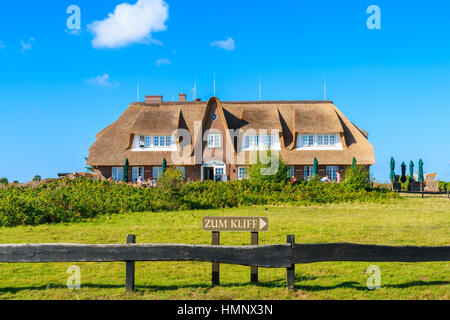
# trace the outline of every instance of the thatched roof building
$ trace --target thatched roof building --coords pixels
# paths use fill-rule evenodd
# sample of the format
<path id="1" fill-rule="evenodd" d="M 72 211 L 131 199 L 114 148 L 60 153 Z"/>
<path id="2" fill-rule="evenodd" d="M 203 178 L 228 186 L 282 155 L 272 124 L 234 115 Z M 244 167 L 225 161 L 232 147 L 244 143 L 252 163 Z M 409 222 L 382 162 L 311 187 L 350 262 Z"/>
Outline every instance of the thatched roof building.
<path id="1" fill-rule="evenodd" d="M 163 158 L 167 160 L 168 165 L 182 167 L 187 177 L 193 179 L 203 179 L 220 174 L 222 179 L 235 179 L 244 177 L 253 151 L 270 149 L 280 154 L 284 162 L 292 167 L 294 175 L 304 178 L 310 174 L 309 169 L 316 157 L 320 166 L 319 170 L 335 176 L 335 171 L 342 170 L 356 158 L 358 164 L 369 166 L 375 163 L 373 146 L 368 142 L 368 133 L 354 125 L 331 101 L 258 101 L 254 102 L 222 101 L 214 97 L 207 101 L 184 101 L 183 97 L 177 102 L 165 102 L 150 95 L 145 102 L 132 103 L 119 119 L 97 134 L 97 140 L 89 150 L 88 165 L 92 165 L 106 177 L 120 178 L 120 169 L 128 158 L 130 165 L 130 176 L 134 179 L 139 175 L 146 179 L 158 174 Z M 179 161 L 182 153 L 183 160 Z"/>

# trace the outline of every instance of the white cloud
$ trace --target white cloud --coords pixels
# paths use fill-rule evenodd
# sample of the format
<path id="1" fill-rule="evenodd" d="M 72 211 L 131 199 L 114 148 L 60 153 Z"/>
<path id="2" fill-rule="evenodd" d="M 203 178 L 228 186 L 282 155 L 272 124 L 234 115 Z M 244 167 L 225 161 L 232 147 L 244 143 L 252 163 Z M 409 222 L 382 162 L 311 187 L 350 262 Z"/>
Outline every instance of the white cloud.
<path id="1" fill-rule="evenodd" d="M 156 60 L 156 66 L 159 67 L 164 66 L 162 65 L 167 65 L 171 64 L 171 61 L 169 59 L 165 58 L 161 58 L 161 59 Z"/>
<path id="2" fill-rule="evenodd" d="M 21 41 L 21 45 L 22 47 L 20 51 L 21 53 L 25 53 L 25 51 L 30 50 L 34 47 L 33 46 L 32 44 L 35 40 L 34 38 L 30 38 L 28 42 L 26 42 L 22 40 Z"/>
<path id="3" fill-rule="evenodd" d="M 0 41 L 0 50 L 4 49 L 6 47 L 2 41 Z"/>
<path id="4" fill-rule="evenodd" d="M 116 87 L 120 84 L 117 82 L 111 82 L 110 77 L 108 73 L 105 73 L 105 74 L 92 78 L 86 81 L 90 84 L 100 86 L 109 88 Z"/>
<path id="5" fill-rule="evenodd" d="M 136 43 L 154 43 L 161 44 L 160 41 L 152 39 L 151 32 L 163 31 L 167 28 L 165 23 L 168 18 L 168 4 L 163 0 L 139 0 L 134 4 L 124 3 L 117 5 L 113 13 L 109 13 L 107 18 L 101 21 L 95 21 L 87 27 L 95 36 L 92 42 L 93 48 L 115 48 L 124 47 Z"/>
<path id="6" fill-rule="evenodd" d="M 233 38 L 229 37 L 229 38 L 225 40 L 221 40 L 213 41 L 211 44 L 211 46 L 216 46 L 222 49 L 229 51 L 233 51 L 235 48 L 235 42 Z"/>

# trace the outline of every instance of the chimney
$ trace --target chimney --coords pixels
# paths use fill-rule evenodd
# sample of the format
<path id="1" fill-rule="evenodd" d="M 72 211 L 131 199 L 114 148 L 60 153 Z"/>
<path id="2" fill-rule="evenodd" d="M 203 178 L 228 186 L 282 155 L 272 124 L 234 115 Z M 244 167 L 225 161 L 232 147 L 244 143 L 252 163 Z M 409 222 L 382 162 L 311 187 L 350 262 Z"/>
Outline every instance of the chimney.
<path id="1" fill-rule="evenodd" d="M 186 94 L 182 93 L 178 95 L 179 97 L 179 102 L 186 102 Z"/>
<path id="2" fill-rule="evenodd" d="M 163 96 L 161 95 L 152 95 L 148 96 L 145 96 L 145 103 L 153 104 L 157 104 L 162 103 Z"/>

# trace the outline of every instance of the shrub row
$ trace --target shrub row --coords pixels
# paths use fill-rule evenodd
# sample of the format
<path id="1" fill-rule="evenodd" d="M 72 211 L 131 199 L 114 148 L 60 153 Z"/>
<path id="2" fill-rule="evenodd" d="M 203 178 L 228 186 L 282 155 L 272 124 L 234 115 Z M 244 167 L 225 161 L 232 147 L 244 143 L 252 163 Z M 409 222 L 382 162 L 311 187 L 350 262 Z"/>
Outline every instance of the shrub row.
<path id="1" fill-rule="evenodd" d="M 303 182 L 293 186 L 286 182 L 253 182 L 248 180 L 228 182 L 204 182 L 182 183 L 166 188 L 163 180 L 155 189 L 138 188 L 106 181 L 93 181 L 89 179 L 79 178 L 73 181 L 63 179 L 36 187 L 9 187 L 0 189 L 0 226 L 33 225 L 48 223 L 71 222 L 79 221 L 103 215 L 110 215 L 129 212 L 226 208 L 246 205 L 289 204 L 322 204 L 336 202 L 356 201 L 360 202 L 373 201 L 384 201 L 396 197 L 396 194 L 383 189 L 363 189 L 355 190 L 343 184 L 327 184 L 316 182 Z"/>

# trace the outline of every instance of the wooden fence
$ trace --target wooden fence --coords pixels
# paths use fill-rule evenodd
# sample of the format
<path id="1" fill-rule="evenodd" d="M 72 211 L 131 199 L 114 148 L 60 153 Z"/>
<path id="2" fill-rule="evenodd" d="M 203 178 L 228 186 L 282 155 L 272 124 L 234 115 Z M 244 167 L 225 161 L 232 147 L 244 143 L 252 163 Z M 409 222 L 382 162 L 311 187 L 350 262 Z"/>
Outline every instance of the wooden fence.
<path id="1" fill-rule="evenodd" d="M 424 195 L 446 195 L 448 199 L 449 197 L 450 199 L 450 191 L 442 192 L 421 191 L 410 191 L 396 190 L 394 191 L 398 193 L 409 194 L 414 194 L 421 195 L 423 199 L 424 197 Z"/>
<path id="2" fill-rule="evenodd" d="M 126 288 L 130 291 L 134 290 L 134 261 L 198 261 L 220 263 L 269 268 L 287 268 L 287 285 L 288 289 L 294 289 L 295 269 L 295 264 L 331 261 L 393 262 L 413 262 L 450 261 L 450 246 L 425 247 L 415 246 L 390 246 L 341 243 L 313 244 L 297 244 L 293 235 L 287 236 L 287 244 L 248 246 L 193 245 L 179 244 L 135 244 L 135 235 L 128 235 L 126 244 L 0 244 L 0 263 L 37 263 L 60 262 L 109 262 L 122 261 L 126 262 Z"/>

